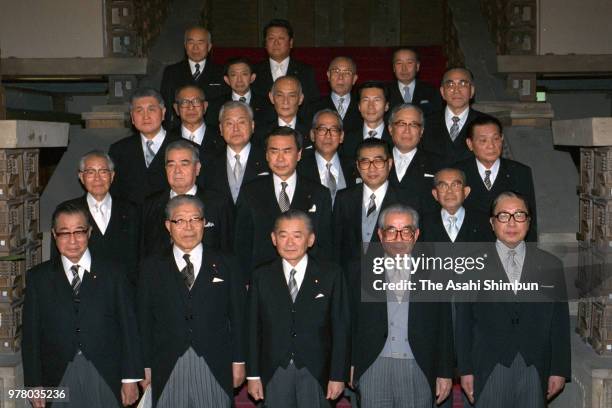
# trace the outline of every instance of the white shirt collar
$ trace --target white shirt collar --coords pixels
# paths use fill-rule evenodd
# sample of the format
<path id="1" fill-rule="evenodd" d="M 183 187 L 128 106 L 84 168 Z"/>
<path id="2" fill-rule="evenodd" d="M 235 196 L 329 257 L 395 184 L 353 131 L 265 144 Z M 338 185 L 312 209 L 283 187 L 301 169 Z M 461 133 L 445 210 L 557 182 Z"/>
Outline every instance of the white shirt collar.
<path id="1" fill-rule="evenodd" d="M 152 140 L 153 142 L 151 149 L 157 154 L 164 140 L 166 135 L 166 130 L 162 127 L 160 127 L 160 129 L 156 135 L 151 139 L 146 138 L 142 133 L 141 134 L 140 132 L 142 148 L 144 153 L 146 150 L 146 143 L 148 140 Z"/>
<path id="2" fill-rule="evenodd" d="M 300 289 L 304 279 L 308 261 L 308 256 L 306 253 L 299 262 L 293 267 L 289 262 L 282 258 L 282 263 L 283 271 L 287 284 L 289 283 L 290 273 L 292 269 L 296 269 L 295 279 L 297 284 L 298 290 Z"/>
<path id="3" fill-rule="evenodd" d="M 240 162 L 243 168 L 245 166 L 249 156 L 251 148 L 251 145 L 249 141 L 243 148 L 240 153 Z M 235 156 L 237 153 L 228 145 L 226 148 L 226 153 L 228 161 L 232 167 L 234 166 L 236 161 Z"/>
<path id="4" fill-rule="evenodd" d="M 183 125 L 181 127 L 182 136 L 184 139 L 191 140 L 190 136 L 191 136 L 192 133 L 194 136 L 193 142 L 199 144 L 197 145 L 202 145 L 206 129 L 206 124 L 203 122 L 196 130 L 192 132 L 189 130 Z"/>
<path id="5" fill-rule="evenodd" d="M 197 185 L 195 184 L 184 194 L 195 196 L 197 192 Z M 170 199 L 171 199 L 178 195 L 176 192 L 171 189 L 170 190 Z"/>
<path id="6" fill-rule="evenodd" d="M 405 84 L 398 80 L 397 83 L 400 93 L 403 99 L 404 93 L 404 86 L 408 86 L 410 90 L 411 99 L 410 103 L 411 103 L 413 98 L 414 98 L 414 92 L 416 83 L 414 79 L 408 84 Z"/>
<path id="7" fill-rule="evenodd" d="M 287 72 L 290 58 L 289 56 L 279 63 L 274 60 L 270 58 L 269 59 L 270 67 L 273 79 L 275 81 L 278 77 L 287 75 Z M 282 75 L 278 75 L 277 72 L 277 66 L 278 66 L 280 65 Z"/>
<path id="8" fill-rule="evenodd" d="M 326 180 L 327 167 L 327 163 L 326 159 L 321 156 L 318 151 L 315 151 L 315 157 L 317 165 L 318 170 L 322 180 Z M 339 157 L 336 152 L 330 161 L 332 165 L 331 166 L 330 171 L 337 181 L 341 168 Z"/>
<path id="9" fill-rule="evenodd" d="M 373 191 L 364 183 L 363 186 L 363 208 L 367 208 L 369 204 L 371 194 L 374 193 L 376 197 L 375 196 L 376 209 L 380 209 L 384 198 L 388 189 L 388 179 L 377 189 Z"/>
<path id="10" fill-rule="evenodd" d="M 452 118 L 455 116 L 459 116 L 459 122 L 458 124 L 460 129 L 465 125 L 469 112 L 470 108 L 468 107 L 462 112 L 458 115 L 456 115 L 452 112 L 448 106 L 444 109 L 445 115 L 445 122 L 448 130 L 450 131 L 450 129 L 453 124 Z"/>
<path id="11" fill-rule="evenodd" d="M 489 177 L 491 184 L 494 184 L 496 178 L 499 172 L 500 165 L 500 161 L 499 157 L 491 167 L 490 169 L 486 169 L 484 165 L 476 158 L 476 162 L 478 171 L 483 182 L 486 176 L 485 171 L 487 170 L 491 170 L 491 173 Z"/>
<path id="12" fill-rule="evenodd" d="M 402 153 L 396 148 L 398 147 L 393 147 L 392 151 L 393 155 L 393 162 L 395 170 L 399 180 L 401 181 L 405 174 L 407 169 L 415 156 L 417 151 L 416 147 L 410 151 L 406 153 Z"/>
<path id="13" fill-rule="evenodd" d="M 289 197 L 289 201 L 292 202 L 297 182 L 297 174 L 295 170 L 294 173 L 286 180 L 284 180 L 287 184 L 285 191 Z M 275 194 L 278 203 L 279 196 L 282 188 L 281 183 L 283 180 L 279 177 L 275 174 L 273 174 L 273 179 Z"/>
<path id="14" fill-rule="evenodd" d="M 87 203 L 90 209 L 94 209 L 97 207 L 95 206 L 100 206 L 104 208 L 105 210 L 110 211 L 112 207 L 112 199 L 109 193 L 107 193 L 105 197 L 99 202 L 89 193 L 87 193 L 86 198 Z"/>
<path id="15" fill-rule="evenodd" d="M 232 91 L 232 96 L 231 96 L 233 101 L 239 101 L 240 98 L 243 97 L 247 100 L 246 101 L 245 103 L 249 104 L 251 99 L 252 92 L 249 90 L 243 95 L 240 95 L 238 94 L 234 91 Z"/>
<path id="16" fill-rule="evenodd" d="M 92 260 L 91 255 L 88 248 L 87 248 L 79 260 L 76 264 L 80 266 L 78 272 L 80 280 L 82 281 L 85 271 L 91 272 L 91 266 Z M 68 259 L 62 255 L 61 260 L 64 271 L 68 279 L 69 283 L 71 283 L 73 279 L 73 275 L 71 269 L 74 264 Z"/>
<path id="17" fill-rule="evenodd" d="M 286 122 L 279 117 L 278 120 L 278 126 L 287 126 L 293 129 L 295 129 L 297 121 L 297 116 L 296 116 L 288 123 Z"/>
<path id="18" fill-rule="evenodd" d="M 190 261 L 194 268 L 194 276 L 196 279 L 198 275 L 201 268 L 203 253 L 203 245 L 200 243 L 189 252 L 190 257 Z M 180 271 L 185 268 L 186 262 L 183 257 L 185 253 L 175 245 L 173 245 L 173 253 L 176 264 L 179 270 Z"/>
<path id="19" fill-rule="evenodd" d="M 460 229 L 462 224 L 465 217 L 465 209 L 462 205 L 456 212 L 454 215 L 456 218 L 456 225 L 458 229 Z M 451 215 L 446 209 L 442 208 L 441 211 L 441 216 L 444 226 L 446 227 L 450 222 L 449 218 Z"/>
<path id="20" fill-rule="evenodd" d="M 351 96 L 350 92 L 342 96 L 341 96 L 336 93 L 332 91 L 331 93 L 331 97 L 333 102 L 336 107 L 338 107 L 339 102 L 339 98 L 344 98 L 343 103 L 344 110 L 346 111 L 349 105 L 351 100 Z"/>
<path id="21" fill-rule="evenodd" d="M 206 59 L 203 60 L 198 62 L 193 61 L 189 59 L 188 61 L 190 66 L 190 71 L 193 76 L 196 71 L 196 66 L 195 68 L 196 63 L 200 65 L 200 72 L 203 72 L 206 64 Z"/>
<path id="22" fill-rule="evenodd" d="M 379 125 L 374 129 L 369 128 L 365 122 L 364 121 L 363 128 L 363 139 L 369 138 L 369 132 L 370 130 L 374 130 L 377 132 L 374 138 L 381 139 L 384 132 L 384 128 L 385 124 L 383 119 L 380 125 Z"/>

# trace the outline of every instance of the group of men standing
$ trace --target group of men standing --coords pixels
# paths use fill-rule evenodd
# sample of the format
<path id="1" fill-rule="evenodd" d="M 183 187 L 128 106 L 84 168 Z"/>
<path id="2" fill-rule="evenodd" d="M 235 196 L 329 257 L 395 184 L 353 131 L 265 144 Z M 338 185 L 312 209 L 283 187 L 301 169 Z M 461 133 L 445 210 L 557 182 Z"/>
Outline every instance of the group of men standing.
<path id="1" fill-rule="evenodd" d="M 400 47 L 393 56 L 394 83 L 365 82 L 354 92 L 358 70 L 351 57 L 334 57 L 327 72 L 332 94 L 320 98 L 312 68 L 290 57 L 294 33 L 286 20 L 272 20 L 263 31 L 268 59 L 254 67 L 244 58 L 229 59 L 224 70 L 210 62 L 211 36 L 205 28 L 193 27 L 185 32 L 186 59 L 165 69 L 160 92 L 140 88 L 131 95 L 130 114 L 136 133 L 111 145 L 107 153 L 95 150 L 81 157 L 78 176 L 87 194 L 60 204 L 53 215 L 52 231 L 57 250 L 51 260 L 28 271 L 23 334 L 24 375 L 27 387 L 70 387 L 70 407 L 106 407 L 133 404 L 139 397 L 138 385 L 151 388 L 154 407 L 230 407 L 235 389 L 247 381 L 249 395 L 271 407 L 325 407 L 344 393 L 346 383 L 355 391 L 350 397 L 362 407 L 431 407 L 447 400 L 457 372 L 468 400 L 480 407 L 540 407 L 558 393 L 570 375 L 567 303 L 522 304 L 520 296 L 510 302 L 420 302 L 419 294 L 404 290 L 388 291 L 383 302 L 362 302 L 362 287 L 370 285 L 361 262 L 374 254 L 418 256 L 419 242 L 481 242 L 497 262 L 492 270 L 510 282 L 530 276 L 530 268 L 546 267 L 562 277 L 562 265 L 553 257 L 524 243 L 537 240 L 535 195 L 529 166 L 502 158 L 503 131 L 499 120 L 469 108 L 475 89 L 470 70 L 454 67 L 445 72 L 439 91 L 415 78 L 421 66 L 416 50 Z M 412 279 L 410 272 L 389 269 L 383 274 L 386 283 Z M 41 399 L 31 401 L 38 408 L 46 405 Z"/>

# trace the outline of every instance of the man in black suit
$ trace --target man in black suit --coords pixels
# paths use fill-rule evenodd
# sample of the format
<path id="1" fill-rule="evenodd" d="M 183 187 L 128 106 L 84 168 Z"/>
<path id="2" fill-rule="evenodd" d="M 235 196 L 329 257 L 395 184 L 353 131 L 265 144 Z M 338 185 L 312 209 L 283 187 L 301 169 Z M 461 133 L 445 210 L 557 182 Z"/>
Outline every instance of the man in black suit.
<path id="1" fill-rule="evenodd" d="M 307 254 L 307 249 L 314 244 L 315 236 L 309 216 L 298 210 L 289 210 L 276 218 L 271 238 L 281 258 L 255 270 L 249 293 L 249 340 L 247 366 L 248 372 L 248 392 L 256 400 L 265 399 L 266 406 L 272 408 L 299 408 L 330 407 L 328 400 L 334 400 L 341 395 L 348 376 L 349 338 L 350 325 L 348 293 L 341 270 L 334 264 L 319 261 Z"/>
<path id="2" fill-rule="evenodd" d="M 220 113 L 220 132 L 226 143 L 226 148 L 220 151 L 204 163 L 202 172 L 200 174 L 200 184 L 206 189 L 214 190 L 222 194 L 227 202 L 236 203 L 242 187 L 254 179 L 259 175 L 268 174 L 269 171 L 262 148 L 251 143 L 251 139 L 254 129 L 253 112 L 250 106 L 244 102 L 234 101 L 228 101 L 222 107 Z"/>
<path id="3" fill-rule="evenodd" d="M 385 125 L 384 119 L 389 107 L 386 87 L 382 82 L 376 81 L 369 81 L 362 84 L 359 90 L 359 103 L 358 108 L 362 118 L 362 122 L 357 128 L 347 132 L 340 150 L 340 155 L 346 157 L 353 159 L 356 157 L 356 151 L 357 147 L 361 141 L 370 138 L 381 139 L 391 144 L 391 137 Z"/>
<path id="4" fill-rule="evenodd" d="M 304 153 L 299 162 L 297 168 L 298 174 L 313 181 L 318 182 L 329 189 L 332 199 L 332 204 L 338 191 L 354 185 L 356 176 L 355 166 L 354 162 L 346 158 L 340 158 L 337 152 L 338 148 L 344 137 L 343 123 L 338 113 L 330 109 L 324 109 L 315 114 L 310 136 L 314 146 L 314 152 L 310 150 Z"/>
<path id="5" fill-rule="evenodd" d="M 471 189 L 471 193 L 465 202 L 465 207 L 486 212 L 497 195 L 503 191 L 512 191 L 517 192 L 525 196 L 531 209 L 530 228 L 526 238 L 528 242 L 537 242 L 537 215 L 535 194 L 531 168 L 523 164 L 509 159 L 502 158 L 503 140 L 503 132 L 501 123 L 496 118 L 488 116 L 475 119 L 468 127 L 467 145 L 476 157 L 459 162 L 455 166 L 465 173 L 468 185 Z"/>
<path id="6" fill-rule="evenodd" d="M 381 210 L 393 204 L 410 202 L 414 204 L 418 201 L 413 197 L 408 197 L 389 183 L 388 179 L 393 163 L 389 149 L 389 145 L 384 141 L 374 138 L 369 138 L 361 142 L 357 150 L 357 168 L 363 182 L 342 191 L 338 192 L 334 205 L 333 224 L 334 259 L 346 268 L 351 260 L 360 257 L 369 242 L 377 242 L 376 223 Z"/>
<path id="7" fill-rule="evenodd" d="M 263 37 L 268 58 L 255 66 L 255 70 L 256 78 L 253 84 L 253 89 L 257 94 L 264 95 L 269 93 L 273 84 L 279 77 L 288 75 L 296 77 L 302 85 L 306 104 L 308 105 L 319 98 L 319 90 L 315 78 L 314 69 L 310 66 L 290 57 L 291 48 L 293 47 L 293 30 L 289 22 L 283 19 L 272 19 L 264 28 L 263 33 Z"/>
<path id="8" fill-rule="evenodd" d="M 88 242 L 91 232 L 88 215 L 82 206 L 65 202 L 56 208 L 52 217 L 52 234 L 61 257 L 38 265 L 27 272 L 27 287 L 23 312 L 23 332 L 22 355 L 25 386 L 47 389 L 54 387 L 67 387 L 69 391 L 69 406 L 106 408 L 133 404 L 138 398 L 138 382 L 144 375 L 137 322 L 132 296 L 132 292 L 121 264 L 116 264 L 98 256 L 93 256 L 88 249 Z M 39 408 L 45 407 L 45 399 L 32 399 L 33 406 Z"/>
<path id="9" fill-rule="evenodd" d="M 134 204 L 116 197 L 112 197 L 109 191 L 115 174 L 113 161 L 107 154 L 101 151 L 94 150 L 83 155 L 79 162 L 79 179 L 86 192 L 83 196 L 67 201 L 67 203 L 82 206 L 86 211 L 92 230 L 88 243 L 88 248 L 94 257 L 109 260 L 123 264 L 129 282 L 135 288 L 138 281 L 139 249 L 140 241 L 140 211 Z M 52 245 L 52 254 L 54 259 L 60 255 Z"/>
<path id="10" fill-rule="evenodd" d="M 426 114 L 440 110 L 442 107 L 442 101 L 439 92 L 432 86 L 416 78 L 420 68 L 420 58 L 418 53 L 415 49 L 408 47 L 402 47 L 395 50 L 392 61 L 393 66 L 393 70 L 396 80 L 388 84 L 389 88 L 389 101 L 391 109 L 400 104 L 409 103 L 420 107 L 422 111 Z"/>
<path id="11" fill-rule="evenodd" d="M 269 102 L 267 93 L 259 95 L 252 91 L 251 86 L 257 76 L 253 71 L 253 67 L 248 59 L 244 57 L 236 57 L 228 60 L 225 65 L 224 82 L 231 88 L 230 92 L 224 94 L 210 101 L 206 117 L 206 122 L 211 126 L 217 126 L 219 123 L 219 112 L 224 103 L 231 101 L 238 101 L 243 102 L 249 105 L 253 111 L 253 115 L 255 124 L 259 125 L 267 122 L 272 114 L 272 110 Z"/>
<path id="12" fill-rule="evenodd" d="M 264 263 L 274 260 L 277 255 L 270 238 L 274 220 L 281 213 L 290 209 L 298 209 L 307 213 L 311 219 L 317 239 L 311 251 L 320 259 L 327 259 L 331 257 L 332 250 L 331 231 L 331 199 L 329 190 L 321 185 L 297 174 L 296 167 L 302 153 L 302 139 L 299 133 L 289 127 L 278 127 L 269 134 L 265 141 L 266 159 L 272 175 L 259 177 L 243 187 L 237 203 L 236 229 L 234 239 L 234 251 L 239 257 L 246 274 L 245 279 L 249 282 L 253 270 Z"/>
<path id="13" fill-rule="evenodd" d="M 357 129 L 361 126 L 362 118 L 358 109 L 359 101 L 357 97 L 352 94 L 352 90 L 358 78 L 356 65 L 350 57 L 342 56 L 338 56 L 331 61 L 327 72 L 327 76 L 331 90 L 330 94 L 322 97 L 317 101 L 308 106 L 308 109 L 311 113 L 307 116 L 311 117 L 317 112 L 324 109 L 331 109 L 336 111 L 340 115 L 345 131 L 351 131 Z"/>
<path id="14" fill-rule="evenodd" d="M 442 206 L 440 210 L 426 212 L 422 217 L 421 240 L 427 242 L 441 243 L 460 242 L 486 242 L 493 241 L 493 237 L 490 224 L 484 220 L 488 215 L 474 209 L 468 209 L 463 207 L 464 202 L 471 192 L 471 188 L 467 185 L 465 174 L 460 169 L 446 168 L 438 171 L 434 178 L 434 186 L 431 191 L 434 198 Z"/>
<path id="15" fill-rule="evenodd" d="M 557 258 L 533 245 L 526 244 L 525 240 L 530 224 L 530 210 L 526 198 L 511 192 L 502 192 L 492 204 L 490 221 L 497 240 L 488 253 L 486 267 L 483 272 L 489 279 L 509 285 L 537 283 L 536 291 L 522 291 L 517 285 L 507 289 L 477 291 L 472 302 L 457 303 L 456 332 L 458 365 L 462 386 L 470 401 L 478 407 L 494 408 L 519 407 L 545 407 L 547 401 L 560 392 L 571 375 L 571 361 L 569 316 L 563 267 Z"/>
<path id="16" fill-rule="evenodd" d="M 227 251 L 231 250 L 233 228 L 232 221 L 232 208 L 228 201 L 220 194 L 212 190 L 200 188 L 196 185 L 196 180 L 201 168 L 199 156 L 197 148 L 187 141 L 181 140 L 168 145 L 165 153 L 166 171 L 167 178 L 170 188 L 151 195 L 144 202 L 142 214 L 142 225 L 141 252 L 143 257 L 158 253 L 168 248 L 171 244 L 170 237 L 164 223 L 164 211 L 169 200 L 178 195 L 188 194 L 198 197 L 206 207 L 206 232 L 203 243 L 205 247 Z"/>
<path id="17" fill-rule="evenodd" d="M 447 167 L 458 161 L 474 156 L 467 148 L 466 143 L 468 124 L 478 117 L 487 115 L 483 113 L 470 108 L 470 100 L 474 97 L 475 91 L 472 73 L 465 68 L 450 68 L 444 74 L 440 88 L 440 92 L 446 104 L 445 109 L 432 113 L 425 118 L 427 124 L 422 141 L 422 147 L 426 150 L 441 156 L 443 160 L 438 168 Z"/>
<path id="18" fill-rule="evenodd" d="M 395 204 L 382 211 L 379 218 L 377 233 L 382 245 L 372 249 L 363 262 L 356 261 L 350 280 L 352 307 L 352 340 L 351 383 L 359 391 L 362 408 L 431 408 L 433 400 L 439 405 L 451 391 L 454 362 L 453 333 L 450 307 L 448 303 L 421 300 L 418 284 L 411 290 L 381 286 L 382 282 L 395 285 L 410 281 L 414 284 L 419 279 L 426 279 L 425 270 L 411 270 L 409 261 L 404 264 L 393 262 L 398 256 L 402 259 L 422 252 L 413 248 L 419 236 L 419 216 L 415 210 L 405 205 Z M 385 265 L 383 272 L 374 270 L 375 264 Z"/>
<path id="19" fill-rule="evenodd" d="M 165 225 L 174 244 L 169 251 L 158 253 L 144 260 L 138 291 L 138 310 L 140 329 L 142 334 L 146 376 L 142 384 L 145 389 L 150 383 L 152 387 L 153 406 L 178 408 L 197 407 L 231 407 L 233 398 L 233 387 L 239 387 L 245 379 L 246 291 L 235 260 L 216 251 L 204 247 L 202 243 L 207 215 L 204 210 L 204 204 L 196 197 L 189 195 L 179 195 L 169 201 L 165 210 Z"/>
<path id="20" fill-rule="evenodd" d="M 130 201 L 141 206 L 146 196 L 167 187 L 167 182 L 165 177 L 163 152 L 169 143 L 180 138 L 177 134 L 167 133 L 162 126 L 162 120 L 166 110 L 161 96 L 156 90 L 149 88 L 142 88 L 134 91 L 130 99 L 130 113 L 132 122 L 138 133 L 120 140 L 112 144 L 109 149 L 109 155 L 115 163 L 115 177 L 111 189 L 111 195 Z"/>
<path id="21" fill-rule="evenodd" d="M 432 183 L 434 170 L 438 157 L 417 148 L 422 136 L 425 123 L 422 110 L 414 104 L 400 104 L 393 109 L 390 115 L 388 129 L 393 142 L 393 166 L 389 176 L 389 182 L 396 188 L 404 191 L 419 202 L 419 209 L 435 206 L 431 196 Z"/>
<path id="22" fill-rule="evenodd" d="M 204 120 L 208 106 L 204 93 L 199 87 L 191 85 L 185 85 L 177 90 L 174 105 L 174 109 L 180 120 L 180 126 L 168 132 L 175 135 L 175 134 L 196 144 L 199 148 L 201 156 L 212 154 L 224 146 L 224 140 L 219 136 L 217 126 L 207 126 Z"/>
<path id="23" fill-rule="evenodd" d="M 174 106 L 176 90 L 185 85 L 193 85 L 201 88 L 208 98 L 212 99 L 226 92 L 227 88 L 222 80 L 223 72 L 222 68 L 214 64 L 208 56 L 212 46 L 210 31 L 200 26 L 192 26 L 185 31 L 184 44 L 186 58 L 181 61 L 166 67 L 163 73 L 160 89 L 167 106 Z M 179 123 L 178 118 L 170 109 L 165 116 L 165 124 L 168 129 L 176 127 Z"/>
<path id="24" fill-rule="evenodd" d="M 258 126 L 254 143 L 261 146 L 266 136 L 275 128 L 281 126 L 289 127 L 296 130 L 305 138 L 310 129 L 308 124 L 303 117 L 297 114 L 304 100 L 304 96 L 302 92 L 302 87 L 299 81 L 296 77 L 289 76 L 279 77 L 276 81 L 275 81 L 269 94 L 269 99 L 273 106 L 274 112 L 267 123 Z M 310 139 L 304 139 L 304 149 L 312 148 Z"/>

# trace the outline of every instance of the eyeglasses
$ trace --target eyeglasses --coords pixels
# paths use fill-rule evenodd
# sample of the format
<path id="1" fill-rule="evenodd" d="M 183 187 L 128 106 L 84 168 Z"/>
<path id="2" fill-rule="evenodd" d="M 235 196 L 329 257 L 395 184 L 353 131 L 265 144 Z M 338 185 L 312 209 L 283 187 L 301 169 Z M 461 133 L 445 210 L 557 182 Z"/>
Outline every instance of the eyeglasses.
<path id="1" fill-rule="evenodd" d="M 187 227 L 187 225 L 191 226 L 193 225 L 197 225 L 203 222 L 203 217 L 199 217 L 195 216 L 197 217 L 192 217 L 188 219 L 173 219 L 175 220 L 170 219 L 169 221 L 177 226 L 177 228 L 183 229 Z"/>
<path id="2" fill-rule="evenodd" d="M 407 127 L 412 130 L 418 130 L 422 128 L 422 124 L 417 122 L 412 122 L 408 123 L 400 120 L 392 123 L 393 127 L 394 127 L 401 131 L 404 131 Z"/>
<path id="3" fill-rule="evenodd" d="M 459 181 L 454 181 L 449 184 L 444 182 L 440 182 L 436 184 L 436 188 L 444 192 L 448 191 L 449 189 L 455 191 L 456 191 L 460 190 L 463 186 L 463 182 Z"/>
<path id="4" fill-rule="evenodd" d="M 363 159 L 359 159 L 357 162 L 358 167 L 362 170 L 366 170 L 370 168 L 371 164 L 372 166 L 373 164 L 376 169 L 380 169 L 384 168 L 388 160 L 389 159 L 377 158 L 371 160 L 364 158 Z"/>
<path id="5" fill-rule="evenodd" d="M 394 227 L 388 227 L 383 229 L 383 234 L 385 239 L 390 241 L 398 239 L 398 233 L 403 241 L 409 241 L 413 239 L 415 235 L 414 231 L 412 227 L 405 227 L 401 229 L 398 229 Z"/>
<path id="6" fill-rule="evenodd" d="M 448 80 L 443 83 L 443 87 L 449 89 L 453 90 L 456 89 L 463 89 L 467 88 L 471 85 L 471 81 L 467 80 L 459 80 L 455 81 L 451 80 Z"/>
<path id="7" fill-rule="evenodd" d="M 342 131 L 342 130 L 336 127 L 334 127 L 328 128 L 323 126 L 319 126 L 314 129 L 317 136 L 323 137 L 329 134 L 334 137 L 339 137 Z"/>
<path id="8" fill-rule="evenodd" d="M 203 105 L 204 100 L 200 98 L 195 98 L 197 99 L 183 99 L 177 100 L 177 104 L 182 108 L 187 108 L 191 106 L 195 108 L 200 107 Z"/>
<path id="9" fill-rule="evenodd" d="M 514 213 L 504 212 L 500 212 L 494 216 L 499 222 L 504 223 L 508 223 L 512 218 L 516 221 L 514 222 L 522 223 L 527 221 L 530 217 L 530 216 L 527 212 L 523 211 L 518 211 Z"/>
<path id="10" fill-rule="evenodd" d="M 346 76 L 351 76 L 353 75 L 353 71 L 351 70 L 342 70 L 335 68 L 331 69 L 330 68 L 329 72 L 331 75 Z"/>
<path id="11" fill-rule="evenodd" d="M 86 238 L 88 234 L 89 230 L 76 230 L 74 231 L 66 231 L 58 232 L 54 231 L 55 238 L 60 240 L 64 240 L 69 241 L 72 237 L 76 240 L 82 240 Z"/>
<path id="12" fill-rule="evenodd" d="M 111 170 L 107 168 L 97 169 L 96 169 L 91 168 L 83 170 L 79 172 L 83 174 L 88 178 L 93 178 L 97 175 L 102 178 L 106 178 L 109 177 L 112 172 Z"/>

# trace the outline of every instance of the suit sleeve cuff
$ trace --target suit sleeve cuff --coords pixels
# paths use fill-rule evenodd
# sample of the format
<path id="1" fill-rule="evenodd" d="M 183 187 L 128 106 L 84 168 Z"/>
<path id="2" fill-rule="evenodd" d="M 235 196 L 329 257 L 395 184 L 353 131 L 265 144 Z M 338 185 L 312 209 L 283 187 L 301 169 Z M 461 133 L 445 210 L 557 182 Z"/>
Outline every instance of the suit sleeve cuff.
<path id="1" fill-rule="evenodd" d="M 262 378 L 260 377 L 247 377 L 247 380 L 259 380 Z"/>
<path id="2" fill-rule="evenodd" d="M 133 383 L 138 382 L 143 380 L 141 379 L 121 379 L 122 383 L 126 384 L 127 383 Z"/>
<path id="3" fill-rule="evenodd" d="M 233 362 L 233 364 L 245 365 L 245 362 L 241 361 L 242 362 Z"/>

